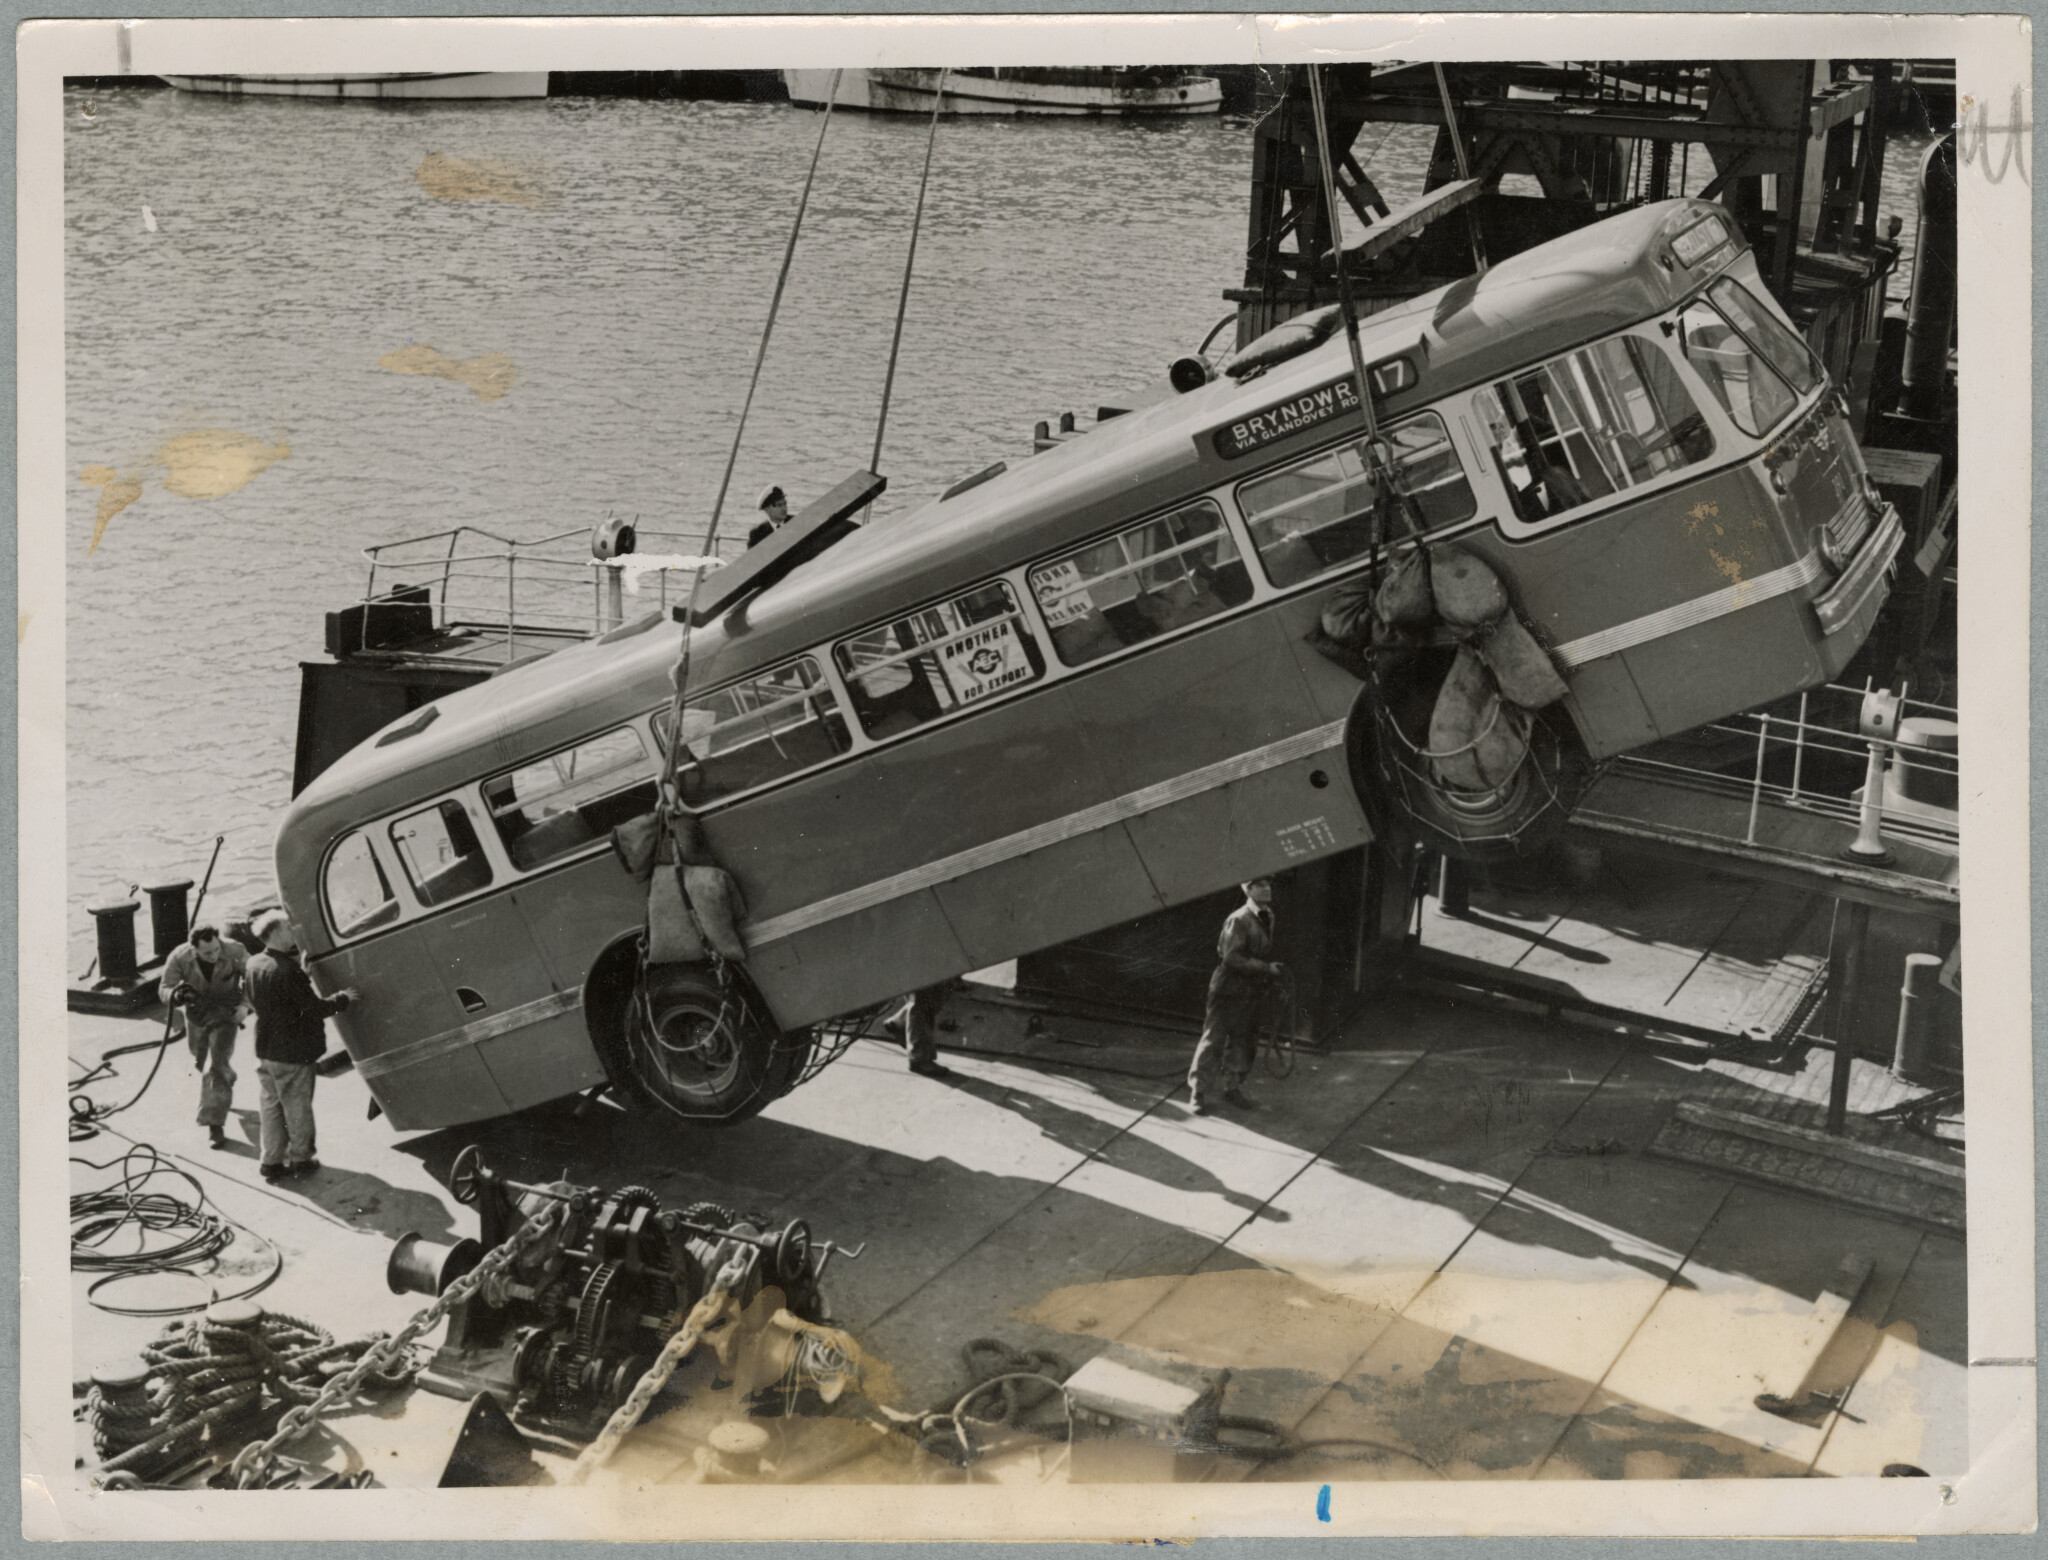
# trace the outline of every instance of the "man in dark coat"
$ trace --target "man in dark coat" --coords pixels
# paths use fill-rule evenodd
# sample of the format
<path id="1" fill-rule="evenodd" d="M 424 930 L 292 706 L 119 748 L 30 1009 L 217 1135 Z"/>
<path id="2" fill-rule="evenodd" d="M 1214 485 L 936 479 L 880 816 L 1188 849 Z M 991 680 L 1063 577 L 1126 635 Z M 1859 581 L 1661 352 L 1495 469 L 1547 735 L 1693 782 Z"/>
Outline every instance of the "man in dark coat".
<path id="1" fill-rule="evenodd" d="M 1265 877 L 1242 884 L 1247 899 L 1226 921 L 1218 941 L 1218 963 L 1209 983 L 1204 1026 L 1188 1072 L 1191 1107 L 1196 1114 L 1208 1114 L 1219 1071 L 1226 1081 L 1224 1100 L 1244 1108 L 1253 1103 L 1242 1091 L 1239 1081 L 1249 1073 L 1260 1008 L 1273 984 L 1285 976 L 1284 966 L 1270 959 L 1273 944 L 1272 881 Z"/>
<path id="2" fill-rule="evenodd" d="M 316 994 L 301 964 L 288 918 L 278 910 L 260 919 L 252 929 L 264 942 L 264 951 L 249 959 L 245 979 L 248 998 L 255 1015 L 255 1049 L 260 1089 L 260 1173 L 267 1182 L 316 1171 L 313 1096 L 316 1064 L 326 1049 L 325 1018 L 348 1008 L 353 992 L 343 991 L 326 1000 Z"/>

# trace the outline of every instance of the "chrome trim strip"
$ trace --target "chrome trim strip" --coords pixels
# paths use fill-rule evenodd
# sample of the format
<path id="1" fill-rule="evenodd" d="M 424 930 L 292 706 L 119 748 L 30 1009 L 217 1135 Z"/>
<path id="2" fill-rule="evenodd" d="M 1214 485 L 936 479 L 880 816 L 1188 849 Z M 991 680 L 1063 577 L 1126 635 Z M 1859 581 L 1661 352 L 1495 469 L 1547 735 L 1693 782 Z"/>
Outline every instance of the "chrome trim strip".
<path id="1" fill-rule="evenodd" d="M 741 928 L 747 946 L 758 947 L 811 928 L 1150 812 L 1342 744 L 1346 723 L 1341 719 L 1047 822 Z"/>
<path id="2" fill-rule="evenodd" d="M 1552 653 L 1567 670 L 1636 647 L 1805 587 L 1824 577 L 1824 567 L 1817 552 L 1810 552 L 1792 564 L 1560 645 Z"/>
<path id="3" fill-rule="evenodd" d="M 356 1071 L 365 1078 L 380 1076 L 429 1061 L 579 1008 L 583 1002 L 580 989 L 558 992 L 386 1052 L 357 1059 Z"/>
<path id="4" fill-rule="evenodd" d="M 1825 635 L 1833 635 L 1851 622 L 1870 594 L 1882 582 L 1904 539 L 1904 524 L 1893 506 L 1887 504 L 1880 524 L 1834 584 L 1811 603 Z"/>

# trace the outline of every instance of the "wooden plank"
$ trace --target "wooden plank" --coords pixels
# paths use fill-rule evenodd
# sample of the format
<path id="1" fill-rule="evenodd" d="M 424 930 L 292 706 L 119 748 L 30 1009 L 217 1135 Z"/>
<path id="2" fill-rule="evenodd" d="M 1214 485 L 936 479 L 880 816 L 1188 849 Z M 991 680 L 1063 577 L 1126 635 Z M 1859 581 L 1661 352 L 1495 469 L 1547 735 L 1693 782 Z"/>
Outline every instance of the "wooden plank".
<path id="1" fill-rule="evenodd" d="M 1875 1267 L 1871 1258 L 1848 1253 L 1809 1313 L 1764 1379 L 1764 1390 L 1757 1398 L 1758 1406 L 1768 1412 L 1803 1406 L 1807 1400 L 1809 1380 L 1815 1367 L 1844 1322 Z"/>
<path id="2" fill-rule="evenodd" d="M 1347 260 L 1370 260 L 1384 253 L 1400 241 L 1418 233 L 1439 218 L 1476 200 L 1484 188 L 1479 181 L 1468 179 L 1449 183 L 1393 210 L 1388 216 L 1371 227 L 1360 244 L 1344 251 Z"/>
<path id="3" fill-rule="evenodd" d="M 688 616 L 692 625 L 701 628 L 747 597 L 765 590 L 856 529 L 850 517 L 872 502 L 887 486 L 885 477 L 860 470 L 791 518 L 772 535 L 725 567 L 704 576 Z M 680 619 L 684 609 L 676 608 L 675 615 Z"/>

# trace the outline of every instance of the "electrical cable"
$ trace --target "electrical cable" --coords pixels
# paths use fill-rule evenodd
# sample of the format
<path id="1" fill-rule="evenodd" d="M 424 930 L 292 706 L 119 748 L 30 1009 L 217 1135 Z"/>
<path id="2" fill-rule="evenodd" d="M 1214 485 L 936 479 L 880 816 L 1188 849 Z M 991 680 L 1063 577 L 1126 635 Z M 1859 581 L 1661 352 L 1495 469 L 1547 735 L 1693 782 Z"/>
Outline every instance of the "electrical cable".
<path id="1" fill-rule="evenodd" d="M 98 1170 L 118 1169 L 118 1178 L 109 1184 L 69 1197 L 72 1269 L 103 1274 L 86 1291 L 90 1304 L 111 1314 L 139 1317 L 174 1317 L 202 1310 L 219 1301 L 248 1298 L 268 1287 L 282 1273 L 282 1251 L 263 1236 L 216 1211 L 208 1211 L 210 1200 L 196 1177 L 167 1160 L 155 1146 L 138 1142 L 117 1160 L 97 1162 L 73 1155 L 70 1162 Z M 221 1257 L 236 1241 L 238 1230 L 271 1251 L 270 1270 L 246 1288 L 225 1295 L 209 1282 L 207 1299 L 174 1307 L 123 1307 L 97 1298 L 103 1287 L 140 1278 L 173 1274 L 206 1284 Z M 151 1179 L 165 1174 L 177 1177 L 191 1187 L 197 1200 L 188 1202 L 174 1192 L 148 1189 Z M 132 1230 L 140 1249 L 126 1252 L 106 1250 L 115 1237 Z M 166 1244 L 148 1245 L 152 1235 L 173 1237 Z"/>

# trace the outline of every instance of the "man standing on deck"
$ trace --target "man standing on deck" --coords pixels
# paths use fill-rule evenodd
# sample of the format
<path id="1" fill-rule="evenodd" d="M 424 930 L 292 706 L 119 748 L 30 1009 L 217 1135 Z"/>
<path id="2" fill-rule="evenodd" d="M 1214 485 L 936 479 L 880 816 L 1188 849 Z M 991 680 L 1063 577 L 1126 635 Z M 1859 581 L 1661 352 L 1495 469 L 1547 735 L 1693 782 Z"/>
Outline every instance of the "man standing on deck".
<path id="1" fill-rule="evenodd" d="M 900 1037 L 907 1049 L 909 1070 L 918 1075 L 938 1079 L 950 1078 L 953 1072 L 937 1060 L 936 1026 L 939 1010 L 951 988 L 951 982 L 942 982 L 911 993 L 901 1008 L 884 1022 L 885 1029 Z"/>
<path id="2" fill-rule="evenodd" d="M 749 531 L 747 547 L 751 548 L 766 540 L 790 518 L 786 497 L 779 486 L 771 486 L 762 493 L 757 506 L 764 518 Z"/>
<path id="3" fill-rule="evenodd" d="M 231 1061 L 240 1021 L 248 954 L 240 944 L 222 939 L 215 925 L 203 923 L 191 929 L 190 940 L 174 949 L 166 960 L 160 984 L 160 997 L 170 1006 L 183 1011 L 185 1034 L 201 1079 L 197 1122 L 208 1129 L 211 1146 L 217 1149 L 229 1146 L 224 1128 L 236 1080 Z"/>
<path id="4" fill-rule="evenodd" d="M 1249 1107 L 1253 1102 L 1243 1093 L 1239 1082 L 1250 1072 L 1260 1008 L 1272 984 L 1285 977 L 1285 967 L 1270 958 L 1273 942 L 1272 879 L 1259 877 L 1242 885 L 1247 901 L 1228 917 L 1218 940 L 1218 964 L 1209 983 L 1204 1025 L 1187 1075 L 1192 1110 L 1199 1115 L 1207 1115 L 1219 1070 L 1228 1082 L 1222 1097 L 1234 1106 Z"/>
<path id="5" fill-rule="evenodd" d="M 246 976 L 248 996 L 256 1017 L 255 1040 L 260 1088 L 261 1131 L 260 1174 L 269 1182 L 316 1171 L 313 1101 L 315 1065 L 326 1049 L 325 1018 L 348 1008 L 354 992 L 345 990 L 323 1000 L 314 991 L 301 964 L 288 918 L 282 911 L 272 911 L 251 928 L 264 944 L 264 951 L 249 959 Z"/>

